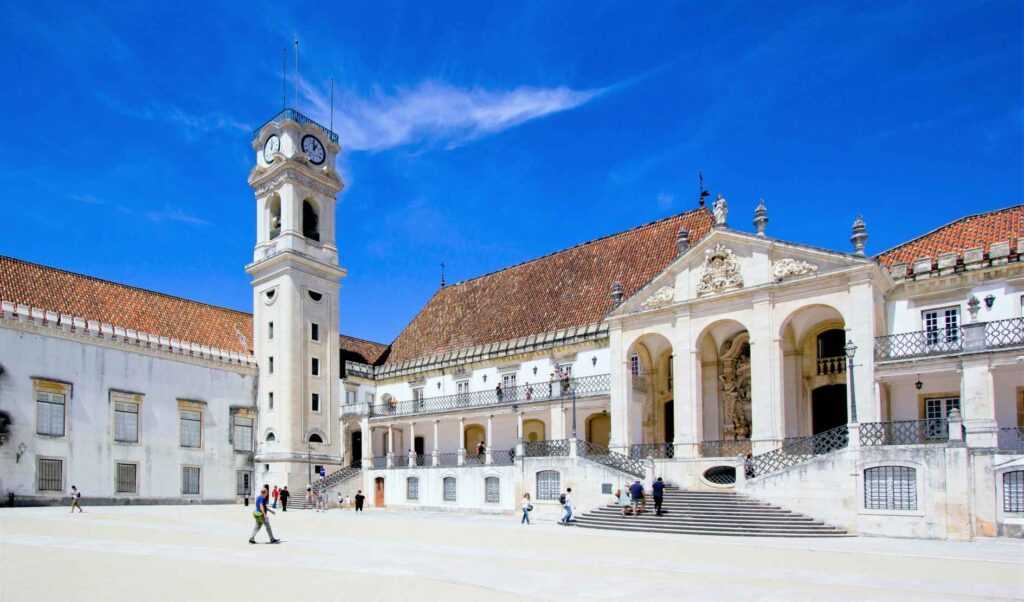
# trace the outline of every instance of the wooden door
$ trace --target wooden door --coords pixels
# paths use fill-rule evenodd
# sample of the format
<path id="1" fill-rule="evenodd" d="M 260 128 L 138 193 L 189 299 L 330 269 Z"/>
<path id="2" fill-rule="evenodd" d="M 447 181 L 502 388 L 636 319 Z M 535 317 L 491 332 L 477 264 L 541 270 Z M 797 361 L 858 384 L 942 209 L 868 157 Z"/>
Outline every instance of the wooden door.
<path id="1" fill-rule="evenodd" d="M 384 507 L 385 503 L 384 484 L 385 481 L 383 477 L 378 477 L 375 479 L 374 502 L 375 507 Z"/>

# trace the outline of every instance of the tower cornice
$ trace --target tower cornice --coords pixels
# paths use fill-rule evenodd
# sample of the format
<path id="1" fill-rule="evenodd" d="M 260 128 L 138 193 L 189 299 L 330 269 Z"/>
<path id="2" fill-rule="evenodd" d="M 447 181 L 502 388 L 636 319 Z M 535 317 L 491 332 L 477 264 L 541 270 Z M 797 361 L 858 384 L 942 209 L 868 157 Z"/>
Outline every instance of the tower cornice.
<path id="1" fill-rule="evenodd" d="M 325 165 L 322 169 L 317 169 L 299 162 L 294 159 L 288 159 L 280 162 L 276 162 L 268 168 L 257 166 L 251 171 L 248 182 L 256 197 L 260 197 L 279 188 L 284 184 L 291 181 L 333 198 L 343 190 L 345 184 L 335 172 Z"/>

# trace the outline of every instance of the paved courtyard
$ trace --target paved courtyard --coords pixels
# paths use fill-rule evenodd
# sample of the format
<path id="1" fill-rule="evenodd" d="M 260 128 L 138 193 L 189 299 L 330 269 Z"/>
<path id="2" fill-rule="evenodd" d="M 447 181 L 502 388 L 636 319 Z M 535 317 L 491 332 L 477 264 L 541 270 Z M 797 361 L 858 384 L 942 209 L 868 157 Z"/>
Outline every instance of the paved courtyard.
<path id="1" fill-rule="evenodd" d="M 818 540 L 741 539 L 621 533 L 562 528 L 548 521 L 526 528 L 513 517 L 438 513 L 333 510 L 324 514 L 296 511 L 274 516 L 274 527 L 283 545 L 251 545 L 246 542 L 251 526 L 250 509 L 234 506 L 86 507 L 86 514 L 70 516 L 65 508 L 0 509 L 0 598 L 3 602 L 63 600 L 233 600 L 414 600 L 475 601 L 529 600 L 935 600 L 1024 599 L 1024 542 L 1001 540 L 970 543 L 853 538 Z"/>

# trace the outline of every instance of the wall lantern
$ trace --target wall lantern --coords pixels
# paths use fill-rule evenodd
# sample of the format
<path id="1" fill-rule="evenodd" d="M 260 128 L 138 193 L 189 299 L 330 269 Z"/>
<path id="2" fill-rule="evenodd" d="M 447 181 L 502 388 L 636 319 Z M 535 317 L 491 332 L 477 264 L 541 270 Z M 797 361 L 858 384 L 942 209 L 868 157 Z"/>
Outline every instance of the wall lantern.
<path id="1" fill-rule="evenodd" d="M 596 366 L 598 359 L 595 354 L 595 356 L 592 357 L 592 365 L 596 367 Z"/>
<path id="2" fill-rule="evenodd" d="M 533 370 L 533 374 L 536 375 L 538 370 L 538 367 L 536 366 L 534 366 L 532 372 Z"/>
<path id="3" fill-rule="evenodd" d="M 993 306 L 995 301 L 995 297 L 993 294 L 989 294 L 984 298 L 984 302 L 987 309 L 991 309 Z"/>
<path id="4" fill-rule="evenodd" d="M 914 385 L 917 390 L 921 390 L 923 388 L 923 384 L 918 375 L 917 381 L 916 381 Z"/>

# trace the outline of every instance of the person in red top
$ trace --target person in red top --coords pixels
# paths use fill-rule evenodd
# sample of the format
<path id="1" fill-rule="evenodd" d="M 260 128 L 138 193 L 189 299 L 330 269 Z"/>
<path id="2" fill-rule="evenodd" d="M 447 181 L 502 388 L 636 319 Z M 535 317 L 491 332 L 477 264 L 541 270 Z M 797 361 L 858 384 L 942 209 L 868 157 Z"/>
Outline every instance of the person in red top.
<path id="1" fill-rule="evenodd" d="M 275 510 L 277 507 L 279 496 L 279 488 L 275 485 L 272 491 L 272 506 Z"/>

